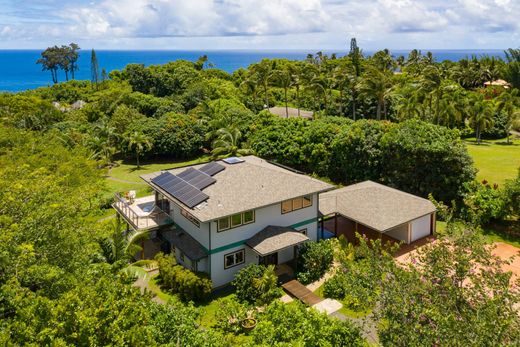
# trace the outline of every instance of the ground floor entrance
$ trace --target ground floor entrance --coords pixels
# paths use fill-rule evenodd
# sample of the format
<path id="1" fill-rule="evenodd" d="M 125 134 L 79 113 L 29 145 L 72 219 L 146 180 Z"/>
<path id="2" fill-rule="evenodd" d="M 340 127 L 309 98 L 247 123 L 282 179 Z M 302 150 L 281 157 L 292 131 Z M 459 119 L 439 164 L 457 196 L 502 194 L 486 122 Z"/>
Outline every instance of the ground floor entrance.
<path id="1" fill-rule="evenodd" d="M 277 252 L 264 256 L 259 256 L 259 264 L 267 266 L 270 265 L 278 265 L 278 252 Z"/>

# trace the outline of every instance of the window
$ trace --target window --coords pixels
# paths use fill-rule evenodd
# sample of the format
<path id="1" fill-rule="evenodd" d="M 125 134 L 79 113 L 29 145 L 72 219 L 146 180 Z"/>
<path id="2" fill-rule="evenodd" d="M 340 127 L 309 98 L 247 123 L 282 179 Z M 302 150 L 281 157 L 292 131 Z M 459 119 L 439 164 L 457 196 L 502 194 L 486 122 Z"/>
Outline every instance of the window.
<path id="1" fill-rule="evenodd" d="M 241 225 L 242 223 L 242 214 L 236 214 L 231 216 L 231 227 L 233 228 Z"/>
<path id="2" fill-rule="evenodd" d="M 225 217 L 218 220 L 218 232 L 238 227 L 242 225 L 253 223 L 255 220 L 255 210 L 251 210 L 245 212 L 236 214 L 229 217 Z"/>
<path id="3" fill-rule="evenodd" d="M 255 215 L 254 210 L 252 210 L 243 213 L 243 224 L 247 224 L 252 223 L 255 221 Z"/>
<path id="4" fill-rule="evenodd" d="M 295 198 L 297 199 L 293 199 L 293 210 L 297 210 L 303 208 L 303 198 Z"/>
<path id="5" fill-rule="evenodd" d="M 221 231 L 226 230 L 230 228 L 230 217 L 226 217 L 218 220 L 218 231 Z"/>
<path id="6" fill-rule="evenodd" d="M 287 213 L 292 211 L 292 200 L 289 200 L 282 202 L 282 213 Z"/>
<path id="7" fill-rule="evenodd" d="M 305 235 L 307 235 L 307 228 L 306 228 L 299 230 L 299 232 Z"/>
<path id="8" fill-rule="evenodd" d="M 312 198 L 309 194 L 307 196 L 296 198 L 289 200 L 283 201 L 281 205 L 281 210 L 282 214 L 288 213 L 297 210 L 308 207 L 312 205 Z"/>
<path id="9" fill-rule="evenodd" d="M 234 266 L 244 263 L 245 259 L 245 253 L 244 249 L 241 249 L 241 250 L 231 253 L 225 255 L 224 258 L 224 268 L 227 269 Z"/>
<path id="10" fill-rule="evenodd" d="M 198 227 L 200 227 L 200 222 L 192 215 L 187 211 L 185 209 L 181 208 L 181 215 L 183 216 L 191 222 Z"/>

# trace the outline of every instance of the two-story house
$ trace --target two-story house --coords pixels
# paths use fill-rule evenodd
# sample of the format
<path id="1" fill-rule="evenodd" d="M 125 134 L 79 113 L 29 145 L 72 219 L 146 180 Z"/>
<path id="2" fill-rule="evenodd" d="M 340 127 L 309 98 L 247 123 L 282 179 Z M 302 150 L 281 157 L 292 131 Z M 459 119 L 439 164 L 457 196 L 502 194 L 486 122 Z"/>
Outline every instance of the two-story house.
<path id="1" fill-rule="evenodd" d="M 318 240 L 319 194 L 332 189 L 332 185 L 266 161 L 253 155 L 239 158 L 230 158 L 213 162 L 148 174 L 140 177 L 154 189 L 154 196 L 129 201 L 122 197 L 113 205 L 134 229 L 159 229 L 160 236 L 169 241 L 179 263 L 193 270 L 207 272 L 211 277 L 214 287 L 222 286 L 232 281 L 237 271 L 250 263 L 273 264 L 283 264 L 295 258 L 298 245 L 306 240 Z"/>

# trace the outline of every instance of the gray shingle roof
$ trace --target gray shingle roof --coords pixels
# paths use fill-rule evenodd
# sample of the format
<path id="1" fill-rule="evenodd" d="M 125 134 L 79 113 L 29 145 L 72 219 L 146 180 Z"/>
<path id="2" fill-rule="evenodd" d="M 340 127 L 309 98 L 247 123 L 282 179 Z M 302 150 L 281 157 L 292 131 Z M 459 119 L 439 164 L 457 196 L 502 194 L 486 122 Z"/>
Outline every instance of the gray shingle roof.
<path id="1" fill-rule="evenodd" d="M 395 227 L 436 211 L 435 207 L 429 200 L 395 189 L 370 181 L 363 182 L 325 193 L 320 195 L 319 202 L 320 213 L 324 215 L 334 213 L 338 213 L 348 218 L 358 222 L 378 231 L 383 232 Z"/>
<path id="2" fill-rule="evenodd" d="M 205 202 L 200 204 L 192 209 L 188 208 L 171 196 L 169 198 L 185 208 L 201 222 L 213 220 L 234 214 L 274 204 L 286 200 L 332 189 L 332 185 L 305 175 L 296 173 L 280 167 L 255 156 L 240 157 L 245 161 L 237 164 L 228 164 L 222 161 L 217 162 L 226 168 L 213 176 L 217 181 L 203 190 L 205 194 L 209 195 L 209 199 Z M 160 190 L 149 181 L 153 178 L 162 172 L 151 173 L 140 176 L 155 189 Z M 172 174 L 178 174 L 188 168 L 187 167 L 169 170 Z M 195 168 L 203 166 L 204 164 L 191 166 Z"/>
<path id="3" fill-rule="evenodd" d="M 268 109 L 270 113 L 285 118 L 287 117 L 287 113 L 289 114 L 289 118 L 298 118 L 298 109 L 296 108 L 288 107 L 286 113 L 286 108 L 284 107 L 272 107 Z M 300 109 L 300 113 L 299 118 L 313 119 L 313 112 Z"/>
<path id="4" fill-rule="evenodd" d="M 257 253 L 262 256 L 264 256 L 279 251 L 288 247 L 297 245 L 310 239 L 307 236 L 291 227 L 273 226 L 268 226 L 262 230 L 245 242 L 250 247 Z"/>
<path id="5" fill-rule="evenodd" d="M 171 233 L 165 233 L 165 238 L 173 244 L 176 247 L 182 251 L 187 257 L 193 261 L 201 259 L 207 256 L 207 253 L 203 246 L 192 237 L 188 233 L 183 230 L 179 228 L 175 228 Z"/>

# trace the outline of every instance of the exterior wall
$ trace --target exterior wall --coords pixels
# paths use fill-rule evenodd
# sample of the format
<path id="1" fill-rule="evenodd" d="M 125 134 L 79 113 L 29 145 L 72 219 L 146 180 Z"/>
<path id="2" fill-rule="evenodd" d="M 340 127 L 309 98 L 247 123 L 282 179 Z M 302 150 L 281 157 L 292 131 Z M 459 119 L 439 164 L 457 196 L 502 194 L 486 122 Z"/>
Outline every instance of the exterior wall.
<path id="1" fill-rule="evenodd" d="M 412 224 L 411 229 L 411 240 L 412 242 L 416 240 L 427 236 L 430 235 L 431 229 L 431 214 L 427 215 L 419 218 L 412 221 L 411 224 Z"/>
<path id="2" fill-rule="evenodd" d="M 211 267 L 211 279 L 213 283 L 213 287 L 220 287 L 227 284 L 233 280 L 236 273 L 241 269 L 251 263 L 258 264 L 259 258 L 247 245 L 244 244 L 216 253 L 210 255 Z M 245 251 L 245 259 L 244 263 L 235 266 L 227 269 L 224 268 L 224 259 L 226 254 L 232 253 L 242 249 L 246 250 Z"/>
<path id="3" fill-rule="evenodd" d="M 385 234 L 393 238 L 404 241 L 404 242 L 409 243 L 408 236 L 408 223 L 405 224 L 397 227 L 385 232 Z"/>
<path id="4" fill-rule="evenodd" d="M 270 225 L 283 226 L 293 226 L 298 230 L 307 228 L 308 237 L 312 240 L 317 240 L 317 202 L 317 193 L 312 196 L 313 201 L 311 206 L 299 210 L 284 214 L 281 213 L 281 203 L 276 204 L 261 208 L 255 210 L 255 222 L 235 228 L 229 229 L 221 232 L 217 232 L 217 222 L 213 220 L 211 227 L 211 248 L 214 249 L 224 247 L 237 242 L 241 242 L 247 240 L 266 227 Z M 298 224 L 307 221 L 307 223 L 300 225 Z"/>
<path id="5" fill-rule="evenodd" d="M 170 216 L 176 224 L 184 230 L 196 240 L 203 246 L 207 249 L 209 249 L 209 223 L 200 223 L 200 227 L 198 227 L 185 217 L 181 215 L 181 207 L 170 201 Z"/>

